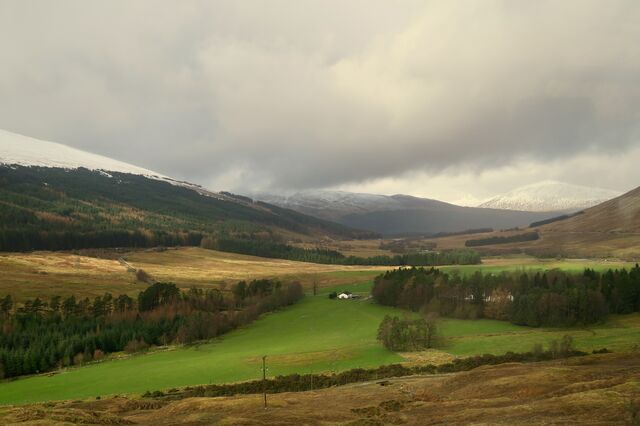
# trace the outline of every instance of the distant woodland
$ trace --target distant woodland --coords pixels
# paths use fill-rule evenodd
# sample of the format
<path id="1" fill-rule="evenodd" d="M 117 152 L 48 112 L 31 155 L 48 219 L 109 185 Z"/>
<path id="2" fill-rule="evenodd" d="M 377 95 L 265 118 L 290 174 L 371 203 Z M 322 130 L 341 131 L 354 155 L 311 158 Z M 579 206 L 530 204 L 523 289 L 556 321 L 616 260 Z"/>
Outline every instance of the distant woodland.
<path id="1" fill-rule="evenodd" d="M 501 244 L 515 243 L 519 242 L 534 241 L 539 239 L 539 235 L 538 232 L 528 232 L 526 233 L 519 234 L 508 236 L 496 236 L 484 238 L 467 240 L 465 243 L 465 247 L 474 247 L 490 245 Z"/>
<path id="2" fill-rule="evenodd" d="M 602 273 L 586 268 L 581 275 L 555 270 L 544 273 L 517 273 L 505 272 L 498 274 L 477 272 L 467 277 L 448 274 L 433 268 L 402 268 L 384 273 L 375 279 L 372 295 L 378 303 L 418 311 L 435 313 L 439 315 L 466 319 L 485 318 L 504 320 L 517 324 L 536 327 L 543 326 L 565 326 L 586 325 L 606 321 L 608 314 L 625 314 L 640 311 L 640 267 L 636 266 L 631 269 L 612 270 Z"/>
<path id="3" fill-rule="evenodd" d="M 390 256 L 376 256 L 364 258 L 353 256 L 346 256 L 337 251 L 324 249 L 305 249 L 266 239 L 251 238 L 247 239 L 231 238 L 208 238 L 203 240 L 202 247 L 223 251 L 270 258 L 275 258 L 324 264 L 354 265 L 413 266 L 424 266 L 477 264 L 481 263 L 481 256 L 476 252 L 468 249 L 460 250 L 431 251 L 420 253 L 401 254 Z"/>

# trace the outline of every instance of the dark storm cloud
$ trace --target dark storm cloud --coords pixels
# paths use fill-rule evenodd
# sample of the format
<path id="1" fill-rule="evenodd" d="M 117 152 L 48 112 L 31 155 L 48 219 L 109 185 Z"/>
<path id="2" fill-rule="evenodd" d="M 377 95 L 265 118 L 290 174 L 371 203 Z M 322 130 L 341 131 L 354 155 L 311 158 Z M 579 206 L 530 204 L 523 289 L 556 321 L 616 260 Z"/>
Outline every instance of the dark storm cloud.
<path id="1" fill-rule="evenodd" d="M 0 6 L 0 128 L 65 143 L 221 189 L 281 188 L 298 189 L 362 182 L 414 172 L 436 173 L 454 168 L 479 171 L 504 166 L 524 156 L 541 162 L 591 152 L 623 152 L 639 144 L 640 76 L 640 4 L 634 0 L 606 2 L 583 0 L 564 1 L 402 2 L 293 1 L 259 2 L 62 1 L 58 2 L 4 1 Z"/>

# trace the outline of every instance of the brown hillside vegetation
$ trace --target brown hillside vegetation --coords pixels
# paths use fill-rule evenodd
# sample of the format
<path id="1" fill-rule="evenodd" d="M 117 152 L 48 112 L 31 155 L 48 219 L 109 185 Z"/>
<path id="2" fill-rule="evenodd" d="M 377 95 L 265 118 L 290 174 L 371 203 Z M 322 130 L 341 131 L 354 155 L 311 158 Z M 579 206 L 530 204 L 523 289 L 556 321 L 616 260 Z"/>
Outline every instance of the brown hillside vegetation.
<path id="1" fill-rule="evenodd" d="M 616 257 L 635 261 L 640 259 L 640 187 L 619 197 L 600 204 L 570 218 L 534 228 L 540 235 L 539 240 L 514 243 L 489 245 L 474 248 L 484 253 L 501 254 L 526 251 L 527 254 L 554 256 L 559 255 L 579 257 Z M 531 232 L 531 228 L 524 230 L 515 230 L 469 235 L 459 235 L 435 240 L 439 249 L 464 247 L 466 240 L 498 236 L 502 237 Z"/>
<path id="2" fill-rule="evenodd" d="M 198 425 L 221 424 L 245 425 L 334 424 L 367 425 L 399 424 L 416 425 L 445 424 L 449 425 L 476 424 L 614 425 L 637 424 L 640 414 L 640 354 L 597 355 L 535 364 L 509 364 L 481 367 L 468 372 L 439 376 L 418 376 L 352 385 L 317 391 L 269 395 L 269 406 L 265 411 L 260 394 L 220 398 L 192 398 L 170 402 L 134 399 L 119 397 L 101 400 L 43 404 L 0 409 L 0 421 L 4 424 L 150 424 L 161 425 L 184 424 Z"/>
<path id="3" fill-rule="evenodd" d="M 96 298 L 107 292 L 135 296 L 148 285 L 136 279 L 136 274 L 128 271 L 128 265 L 135 270 L 142 270 L 154 280 L 172 282 L 182 288 L 218 286 L 257 278 L 274 278 L 299 281 L 309 287 L 313 281 L 321 287 L 345 283 L 354 280 L 348 272 L 370 271 L 372 278 L 386 267 L 325 265 L 277 259 L 269 259 L 190 247 L 164 250 L 141 250 L 124 253 L 106 250 L 98 257 L 86 256 L 63 252 L 0 253 L 0 297 L 10 293 L 17 301 L 39 297 L 46 299 L 54 295 Z M 126 259 L 126 263 L 118 262 L 119 257 Z"/>
<path id="4" fill-rule="evenodd" d="M 621 196 L 598 205 L 584 211 L 585 212 L 566 220 L 552 223 L 539 228 L 544 232 L 582 232 L 605 233 L 614 233 L 629 234 L 640 233 L 640 188 L 637 188 Z"/>

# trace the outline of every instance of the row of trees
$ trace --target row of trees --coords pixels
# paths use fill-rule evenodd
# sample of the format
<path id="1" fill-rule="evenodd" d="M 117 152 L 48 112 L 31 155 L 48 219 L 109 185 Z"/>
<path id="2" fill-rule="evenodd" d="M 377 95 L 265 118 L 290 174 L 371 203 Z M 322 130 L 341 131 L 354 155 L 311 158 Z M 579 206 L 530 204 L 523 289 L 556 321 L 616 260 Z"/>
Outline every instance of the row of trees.
<path id="1" fill-rule="evenodd" d="M 496 236 L 484 238 L 467 240 L 465 243 L 465 247 L 475 247 L 488 245 L 513 243 L 517 242 L 534 241 L 539 239 L 539 235 L 538 232 L 528 232 L 509 236 Z"/>
<path id="2" fill-rule="evenodd" d="M 109 248 L 122 247 L 145 248 L 160 246 L 199 246 L 204 234 L 196 232 L 174 231 L 159 231 L 121 230 L 87 231 L 65 230 L 47 231 L 39 229 L 0 229 L 0 251 L 7 251 L 24 252 L 36 250 L 64 250 L 94 248 Z"/>
<path id="3" fill-rule="evenodd" d="M 359 265 L 404 266 L 410 265 L 417 266 L 430 266 L 460 264 L 481 264 L 480 254 L 472 250 L 449 250 L 438 252 L 433 252 L 402 254 L 391 256 L 376 256 L 365 258 L 353 256 L 346 256 L 336 250 L 320 249 L 305 249 L 266 239 L 216 238 L 208 238 L 202 241 L 204 248 L 270 258 L 275 258 L 324 264 Z"/>
<path id="4" fill-rule="evenodd" d="M 224 294 L 216 289 L 205 290 L 193 288 L 185 292 L 180 291 L 173 283 L 156 283 L 140 293 L 136 300 L 124 294 L 116 297 L 108 293 L 92 300 L 88 299 L 78 300 L 73 296 L 64 299 L 58 296 L 46 301 L 36 298 L 17 307 L 10 295 L 0 299 L 0 377 L 11 377 L 49 371 L 53 369 L 100 359 L 106 354 L 120 351 L 135 352 L 153 345 L 183 344 L 215 337 L 254 320 L 262 314 L 294 303 L 303 297 L 302 286 L 297 283 L 285 284 L 271 280 L 260 280 L 248 283 L 241 281 Z"/>
<path id="5" fill-rule="evenodd" d="M 505 272 L 498 274 L 477 272 L 469 276 L 450 275 L 436 269 L 414 268 L 401 268 L 376 277 L 372 293 L 374 299 L 381 304 L 400 307 L 416 311 L 421 310 L 458 318 L 489 318 L 510 321 L 517 324 L 533 326 L 567 326 L 597 323 L 605 320 L 610 313 L 622 314 L 640 311 L 640 267 L 636 266 L 630 270 L 609 270 L 603 273 L 587 268 L 580 274 L 569 273 L 557 270 L 547 272 L 525 273 Z"/>

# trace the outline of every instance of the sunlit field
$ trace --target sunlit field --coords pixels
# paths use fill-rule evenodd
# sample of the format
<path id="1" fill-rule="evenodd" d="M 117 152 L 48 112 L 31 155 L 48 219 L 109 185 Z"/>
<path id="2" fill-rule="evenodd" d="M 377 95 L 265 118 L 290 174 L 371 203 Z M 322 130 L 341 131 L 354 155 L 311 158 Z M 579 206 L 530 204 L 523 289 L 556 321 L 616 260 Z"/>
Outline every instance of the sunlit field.
<path id="1" fill-rule="evenodd" d="M 355 273 L 337 272 L 332 274 L 351 275 L 352 283 L 321 289 L 317 296 L 309 295 L 295 306 L 265 316 L 249 326 L 232 332 L 212 342 L 193 346 L 158 349 L 150 353 L 110 360 L 49 374 L 26 378 L 0 384 L 0 402 L 4 404 L 83 398 L 116 394 L 127 394 L 199 384 L 232 382 L 260 378 L 261 356 L 267 355 L 269 376 L 296 373 L 339 371 L 354 368 L 364 368 L 406 361 L 402 357 L 383 348 L 376 340 L 377 326 L 385 315 L 408 315 L 406 311 L 380 306 L 366 299 L 371 287 L 371 280 L 360 277 Z M 573 335 L 578 349 L 589 350 L 604 347 L 614 350 L 627 350 L 640 340 L 640 315 L 613 317 L 607 324 L 586 329 L 551 329 L 523 327 L 500 321 L 443 319 L 441 326 L 444 342 L 440 351 L 455 356 L 468 356 L 478 354 L 528 351 L 537 343 L 546 344 L 567 334 Z M 349 290 L 365 297 L 358 300 L 331 300 L 326 296 L 332 290 Z"/>

